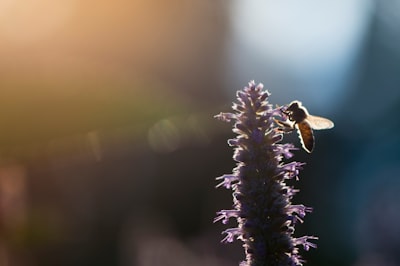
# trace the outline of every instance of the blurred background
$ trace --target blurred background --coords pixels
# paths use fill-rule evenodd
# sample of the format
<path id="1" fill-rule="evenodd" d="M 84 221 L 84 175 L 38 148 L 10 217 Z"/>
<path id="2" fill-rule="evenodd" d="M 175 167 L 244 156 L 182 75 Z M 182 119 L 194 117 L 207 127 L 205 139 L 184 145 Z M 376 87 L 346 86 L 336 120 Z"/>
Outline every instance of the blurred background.
<path id="1" fill-rule="evenodd" d="M 221 244 L 221 232 L 226 226 L 212 223 L 216 211 L 231 208 L 231 192 L 215 188 L 215 177 L 231 172 L 235 165 L 226 140 L 233 137 L 230 125 L 213 119 L 213 114 L 229 111 L 236 92 L 252 80 L 263 83 L 272 94 L 271 104 L 285 104 L 296 99 L 302 101 L 312 114 L 328 117 L 335 122 L 335 129 L 316 132 L 316 147 L 312 155 L 297 150 L 295 160 L 308 163 L 295 186 L 302 190 L 293 201 L 314 207 L 314 212 L 306 217 L 305 223 L 297 227 L 296 236 L 307 234 L 319 236 L 318 249 L 303 253 L 308 265 L 348 265 L 361 266 L 400 265 L 400 11 L 400 1 L 346 0 L 339 1 L 183 0 L 52 1 L 48 0 L 0 0 L 0 266 L 92 265 L 101 266 L 206 265 L 237 265 L 244 257 L 241 243 Z M 299 146 L 297 134 L 286 137 Z"/>

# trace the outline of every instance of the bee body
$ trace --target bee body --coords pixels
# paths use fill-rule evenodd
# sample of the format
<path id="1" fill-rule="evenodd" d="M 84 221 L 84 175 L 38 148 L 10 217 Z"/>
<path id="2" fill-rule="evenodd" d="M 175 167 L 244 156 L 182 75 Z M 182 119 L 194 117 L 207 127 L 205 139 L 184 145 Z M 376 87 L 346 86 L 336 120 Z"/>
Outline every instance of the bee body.
<path id="1" fill-rule="evenodd" d="M 301 102 L 297 101 L 292 101 L 285 110 L 281 111 L 288 116 L 288 120 L 292 122 L 292 124 L 288 126 L 297 130 L 303 149 L 310 153 L 313 151 L 315 140 L 313 132 L 313 128 L 315 130 L 329 129 L 334 127 L 334 123 L 329 119 L 317 116 L 311 115 L 308 113 L 307 109 L 303 106 Z M 288 123 L 278 123 L 287 127 Z"/>

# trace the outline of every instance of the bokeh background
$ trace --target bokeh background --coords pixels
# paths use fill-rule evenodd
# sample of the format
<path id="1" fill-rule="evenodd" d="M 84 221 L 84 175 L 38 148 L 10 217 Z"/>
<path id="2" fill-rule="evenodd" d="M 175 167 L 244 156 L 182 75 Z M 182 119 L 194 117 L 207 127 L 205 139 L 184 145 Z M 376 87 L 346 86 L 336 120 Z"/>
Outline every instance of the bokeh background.
<path id="1" fill-rule="evenodd" d="M 231 172 L 234 165 L 226 140 L 233 136 L 230 125 L 214 120 L 213 115 L 230 109 L 236 91 L 252 80 L 263 83 L 272 93 L 270 103 L 285 104 L 295 99 L 302 101 L 313 114 L 328 117 L 335 122 L 335 129 L 316 132 L 316 148 L 312 155 L 297 150 L 295 159 L 308 163 L 296 184 L 301 190 L 293 202 L 314 206 L 314 212 L 306 217 L 306 222 L 298 226 L 296 235 L 319 235 L 318 249 L 303 253 L 309 265 L 400 266 L 400 1 L 354 0 L 327 1 L 203 0 L 119 0 L 115 1 L 41 0 L 0 0 L 0 266 L 80 266 L 237 265 L 244 257 L 241 243 L 221 244 L 223 225 L 211 223 L 216 211 L 232 207 L 230 191 L 215 188 L 215 177 Z M 298 145 L 297 135 L 286 137 Z"/>

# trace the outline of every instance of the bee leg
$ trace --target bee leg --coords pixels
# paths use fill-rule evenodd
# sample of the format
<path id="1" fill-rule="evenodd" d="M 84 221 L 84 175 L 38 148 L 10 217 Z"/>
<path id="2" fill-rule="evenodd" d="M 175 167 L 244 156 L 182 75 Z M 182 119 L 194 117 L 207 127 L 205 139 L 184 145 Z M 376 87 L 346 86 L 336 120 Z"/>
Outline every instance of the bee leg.
<path id="1" fill-rule="evenodd" d="M 294 129 L 293 124 L 286 121 L 282 121 L 275 119 L 274 120 L 275 122 L 279 127 L 280 128 L 276 129 L 282 133 L 289 133 L 293 131 Z"/>

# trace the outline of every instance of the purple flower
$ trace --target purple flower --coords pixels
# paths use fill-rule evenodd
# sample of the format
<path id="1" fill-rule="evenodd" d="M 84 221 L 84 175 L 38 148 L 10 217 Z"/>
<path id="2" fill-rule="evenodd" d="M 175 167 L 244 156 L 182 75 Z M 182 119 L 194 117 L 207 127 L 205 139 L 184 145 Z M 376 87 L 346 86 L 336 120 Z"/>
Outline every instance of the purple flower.
<path id="1" fill-rule="evenodd" d="M 227 141 L 234 149 L 233 159 L 238 163 L 232 174 L 224 174 L 216 179 L 221 182 L 215 187 L 223 187 L 233 190 L 233 210 L 222 210 L 218 212 L 214 222 L 220 221 L 224 224 L 228 223 L 230 218 L 235 218 L 238 223 L 237 227 L 224 230 L 225 237 L 221 242 L 231 242 L 238 239 L 244 242 L 246 258 L 240 265 L 271 265 L 275 266 L 300 265 L 304 262 L 299 254 L 297 246 L 302 246 L 306 250 L 317 245 L 308 241 L 318 239 L 312 236 L 293 237 L 296 222 L 302 223 L 306 213 L 313 209 L 300 204 L 294 206 L 291 201 L 293 197 L 299 190 L 286 185 L 286 179 L 298 179 L 299 172 L 304 164 L 297 162 L 283 162 L 283 158 L 288 159 L 294 156 L 291 151 L 297 149 L 291 144 L 281 144 L 282 132 L 274 120 L 286 120 L 282 107 L 273 108 L 268 102 L 269 92 L 263 89 L 263 84 L 256 85 L 252 80 L 248 86 L 237 92 L 237 102 L 232 105 L 233 113 L 221 113 L 215 117 L 226 122 L 234 122 L 233 132 L 237 134 L 236 138 Z"/>

